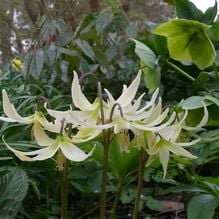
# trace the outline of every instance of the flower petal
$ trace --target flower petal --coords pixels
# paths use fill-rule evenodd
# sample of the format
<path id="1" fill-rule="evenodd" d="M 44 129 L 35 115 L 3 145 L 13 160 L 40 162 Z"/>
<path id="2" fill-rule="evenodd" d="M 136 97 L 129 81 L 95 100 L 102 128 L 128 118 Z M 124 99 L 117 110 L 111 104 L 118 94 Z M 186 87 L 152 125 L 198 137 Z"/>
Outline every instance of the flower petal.
<path id="1" fill-rule="evenodd" d="M 101 129 L 85 128 L 79 128 L 79 130 L 76 135 L 72 138 L 72 142 L 76 143 L 80 143 L 89 141 L 97 137 L 102 131 Z"/>
<path id="2" fill-rule="evenodd" d="M 139 85 L 140 83 L 141 77 L 141 73 L 143 72 L 139 71 L 136 77 L 132 82 L 130 85 L 122 94 L 116 101 L 118 103 L 122 106 L 124 106 L 130 103 L 131 103 L 135 96 Z"/>
<path id="3" fill-rule="evenodd" d="M 72 84 L 72 90 L 71 88 L 72 93 L 72 97 L 74 105 L 81 110 L 92 110 L 93 108 L 92 104 L 90 103 L 84 95 L 81 90 L 81 86 L 80 86 L 77 73 L 74 70 L 74 76 Z"/>
<path id="4" fill-rule="evenodd" d="M 53 140 L 47 136 L 47 135 L 44 131 L 39 122 L 35 122 L 33 126 L 34 134 L 34 136 L 37 142 L 40 146 L 47 146 L 51 144 L 52 144 Z"/>
<path id="5" fill-rule="evenodd" d="M 7 93 L 3 88 L 2 92 L 3 102 L 3 108 L 4 112 L 7 116 L 9 119 L 3 120 L 6 121 L 10 122 L 8 121 L 18 122 L 26 124 L 30 124 L 33 123 L 34 115 L 33 115 L 26 117 L 21 117 L 17 112 L 14 106 L 10 101 L 8 97 Z"/>
<path id="6" fill-rule="evenodd" d="M 191 159 L 195 159 L 198 157 L 193 155 L 188 151 L 186 150 L 182 147 L 176 145 L 164 139 L 162 139 L 163 146 L 167 148 L 168 150 L 177 155 L 180 156 L 186 157 Z"/>
<path id="7" fill-rule="evenodd" d="M 32 152 L 24 152 L 16 150 L 12 148 L 5 142 L 4 137 L 3 135 L 2 139 L 7 148 L 15 154 L 15 156 L 19 158 L 20 160 L 25 161 L 34 161 L 33 159 L 25 155 L 32 155 Z"/>
<path id="8" fill-rule="evenodd" d="M 189 142 L 185 142 L 181 143 L 181 142 L 174 143 L 176 146 L 185 147 L 191 146 L 195 144 L 196 144 L 202 140 L 201 138 L 198 138 L 194 140 Z"/>
<path id="9" fill-rule="evenodd" d="M 206 105 L 205 106 L 204 102 L 202 102 L 204 109 L 204 114 L 202 119 L 198 125 L 194 127 L 187 126 L 183 126 L 183 129 L 191 131 L 196 131 L 201 130 L 203 126 L 205 126 L 208 121 L 208 111 Z"/>
<path id="10" fill-rule="evenodd" d="M 92 149 L 92 151 L 87 154 L 79 148 L 73 144 L 69 142 L 65 141 L 61 141 L 60 146 L 62 151 L 66 158 L 73 161 L 78 162 L 84 161 L 86 159 L 91 156 L 94 149 Z"/>
<path id="11" fill-rule="evenodd" d="M 64 117 L 67 122 L 70 116 L 69 113 L 70 110 L 64 111 L 60 111 L 48 109 L 46 104 L 45 102 L 44 106 L 47 111 L 49 115 L 56 119 L 56 120 L 61 121 L 62 121 Z"/>
<path id="12" fill-rule="evenodd" d="M 163 178 L 167 177 L 166 176 L 169 159 L 169 156 L 170 154 L 168 150 L 164 147 L 160 147 L 159 154 L 159 159 L 164 171 L 164 173 Z"/>
<path id="13" fill-rule="evenodd" d="M 59 142 L 59 137 L 61 136 L 58 136 L 53 142 L 50 146 L 44 148 L 37 151 L 38 153 L 38 155 L 34 157 L 33 156 L 33 160 L 43 160 L 53 157 L 59 148 L 60 147 Z"/>

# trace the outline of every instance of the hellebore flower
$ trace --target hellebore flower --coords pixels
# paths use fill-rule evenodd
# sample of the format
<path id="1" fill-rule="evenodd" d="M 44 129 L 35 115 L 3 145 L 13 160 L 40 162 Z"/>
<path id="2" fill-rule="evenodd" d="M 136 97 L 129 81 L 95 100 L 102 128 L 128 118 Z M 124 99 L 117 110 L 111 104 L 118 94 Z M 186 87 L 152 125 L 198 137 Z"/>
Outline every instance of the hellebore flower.
<path id="1" fill-rule="evenodd" d="M 2 92 L 3 104 L 3 108 L 4 112 L 7 117 L 0 117 L 0 120 L 8 122 L 16 122 L 24 124 L 33 124 L 33 129 L 35 129 L 37 123 L 41 124 L 46 129 L 52 132 L 59 132 L 61 125 L 60 123 L 53 124 L 46 119 L 42 112 L 36 111 L 35 112 L 33 115 L 27 117 L 23 117 L 18 114 L 14 106 L 10 101 L 8 97 L 7 93 L 3 88 Z"/>
<path id="2" fill-rule="evenodd" d="M 44 148 L 35 151 L 25 152 L 20 151 L 16 150 L 11 147 L 5 142 L 3 137 L 3 141 L 9 150 L 11 150 L 20 160 L 25 161 L 35 161 L 44 160 L 50 158 L 52 158 L 56 153 L 59 149 L 63 153 L 66 158 L 72 161 L 79 162 L 84 160 L 90 156 L 91 156 L 94 149 L 94 148 L 87 154 L 75 145 L 73 141 L 66 135 L 59 135 L 54 139 L 49 138 L 45 132 L 43 130 L 41 126 L 39 126 L 36 130 L 34 134 L 35 134 L 35 138 L 38 144 Z"/>

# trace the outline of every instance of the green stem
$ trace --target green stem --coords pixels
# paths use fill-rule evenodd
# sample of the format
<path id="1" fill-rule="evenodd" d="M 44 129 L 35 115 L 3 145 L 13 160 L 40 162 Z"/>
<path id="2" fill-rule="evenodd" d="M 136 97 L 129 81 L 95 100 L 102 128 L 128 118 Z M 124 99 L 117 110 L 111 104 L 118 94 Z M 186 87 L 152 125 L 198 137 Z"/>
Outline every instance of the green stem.
<path id="1" fill-rule="evenodd" d="M 176 70 L 181 74 L 188 79 L 193 82 L 195 82 L 195 78 L 194 78 L 186 72 L 184 71 L 180 68 L 171 62 L 167 60 L 166 59 L 166 63 L 170 66 Z"/>
<path id="2" fill-rule="evenodd" d="M 105 214 L 106 204 L 106 190 L 107 180 L 108 162 L 108 157 L 109 143 L 106 131 L 104 130 L 102 131 L 103 137 L 103 146 L 104 144 L 103 151 L 103 170 L 102 177 L 101 192 L 101 196 L 100 213 L 100 219 L 104 219 L 106 218 Z M 101 120 L 102 124 L 105 124 L 104 111 L 103 103 L 102 92 L 101 84 L 102 83 L 98 82 L 98 88 L 97 86 L 98 92 L 98 94 L 100 102 L 100 108 Z"/>
<path id="3" fill-rule="evenodd" d="M 138 213 L 140 204 L 141 196 L 143 185 L 143 179 L 145 166 L 147 159 L 147 155 L 145 151 L 145 149 L 141 148 L 140 157 L 139 173 L 138 178 L 137 188 L 137 192 L 135 202 L 134 209 L 132 217 L 132 219 L 137 219 L 138 217 Z"/>
<path id="4" fill-rule="evenodd" d="M 107 143 L 104 147 L 103 164 L 103 168 L 102 183 L 101 188 L 102 186 L 101 195 L 101 200 L 100 213 L 100 217 L 101 219 L 105 219 L 106 218 L 105 214 L 106 204 L 106 191 L 107 179 L 108 163 L 108 156 L 109 146 Z"/>
<path id="5" fill-rule="evenodd" d="M 123 186 L 123 178 L 120 178 L 118 184 L 116 194 L 113 204 L 113 206 L 111 210 L 111 214 L 110 219 L 115 219 L 116 217 L 116 212 L 118 205 L 121 195 Z"/>
<path id="6" fill-rule="evenodd" d="M 67 219 L 68 200 L 68 182 L 67 178 L 68 174 L 68 161 L 62 153 L 63 159 L 63 171 L 60 172 L 61 188 L 61 218 L 63 219 Z"/>

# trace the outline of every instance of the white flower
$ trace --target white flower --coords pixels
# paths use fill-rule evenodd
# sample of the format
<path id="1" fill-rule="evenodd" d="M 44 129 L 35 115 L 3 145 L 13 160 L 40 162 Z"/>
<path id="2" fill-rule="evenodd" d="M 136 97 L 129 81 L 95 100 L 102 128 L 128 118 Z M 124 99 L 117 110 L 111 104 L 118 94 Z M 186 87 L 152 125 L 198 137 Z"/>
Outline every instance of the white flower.
<path id="1" fill-rule="evenodd" d="M 143 98 L 144 94 L 142 94 L 134 103 L 134 99 L 137 92 L 138 87 L 140 83 L 141 75 L 141 71 L 139 71 L 136 77 L 129 86 L 130 87 L 123 86 L 123 91 L 120 97 L 116 101 L 113 97 L 109 91 L 106 88 L 105 91 L 108 97 L 108 101 L 107 102 L 108 106 L 106 114 L 109 120 L 111 119 L 114 125 L 114 133 L 117 134 L 125 130 L 129 129 L 135 132 L 136 129 L 143 130 L 147 130 L 152 131 L 157 130 L 168 125 L 173 121 L 175 117 L 174 112 L 169 120 L 164 123 L 161 127 L 159 126 L 165 119 L 168 113 L 169 109 L 167 109 L 162 113 L 162 102 L 160 97 L 157 104 L 155 103 L 159 92 L 158 88 L 153 94 L 151 99 L 144 107 L 140 108 L 142 98 Z M 112 114 L 113 108 L 114 110 Z"/>
<path id="2" fill-rule="evenodd" d="M 44 128 L 52 132 L 59 132 L 61 125 L 60 123 L 53 124 L 53 123 L 48 121 L 45 117 L 42 112 L 36 111 L 35 112 L 33 115 L 27 117 L 23 117 L 18 114 L 14 106 L 10 101 L 8 97 L 7 93 L 3 88 L 2 92 L 3 104 L 3 108 L 4 112 L 7 117 L 0 117 L 0 120 L 8 122 L 16 122 L 24 124 L 34 124 L 33 126 L 33 130 L 35 128 L 35 124 L 41 124 Z"/>
<path id="3" fill-rule="evenodd" d="M 55 140 L 49 138 L 43 130 L 41 126 L 38 126 L 34 134 L 37 142 L 43 148 L 35 151 L 25 152 L 20 151 L 16 150 L 11 147 L 5 142 L 3 137 L 3 141 L 9 150 L 11 150 L 17 157 L 23 161 L 35 161 L 44 160 L 50 158 L 52 158 L 56 153 L 59 149 L 63 153 L 66 158 L 72 161 L 79 162 L 84 160 L 90 156 L 91 156 L 94 149 L 94 148 L 87 154 L 78 147 L 75 144 L 68 136 L 64 135 L 58 135 Z"/>

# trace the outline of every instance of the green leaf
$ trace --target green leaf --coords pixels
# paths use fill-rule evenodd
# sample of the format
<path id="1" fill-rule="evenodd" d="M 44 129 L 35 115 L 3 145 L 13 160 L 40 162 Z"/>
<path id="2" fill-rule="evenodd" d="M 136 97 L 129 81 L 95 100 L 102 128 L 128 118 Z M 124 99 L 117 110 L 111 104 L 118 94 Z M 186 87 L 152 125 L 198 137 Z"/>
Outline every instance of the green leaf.
<path id="1" fill-rule="evenodd" d="M 202 18 L 202 22 L 208 24 L 212 24 L 214 21 L 217 15 L 217 1 L 215 0 L 215 2 L 214 6 L 208 8 L 205 12 Z"/>
<path id="2" fill-rule="evenodd" d="M 32 76 L 36 79 L 39 79 L 39 77 L 41 73 L 44 63 L 44 53 L 43 49 L 37 49 L 37 50 L 32 52 L 32 58 L 30 66 L 30 70 L 29 71 Z"/>
<path id="3" fill-rule="evenodd" d="M 209 81 L 210 80 L 210 76 L 208 72 L 201 71 L 197 77 L 196 76 L 195 82 L 202 84 L 205 82 Z"/>
<path id="4" fill-rule="evenodd" d="M 209 194 L 202 194 L 195 196 L 189 201 L 187 209 L 187 213 L 188 219 L 212 219 L 214 215 L 216 207 L 218 207 L 219 203 L 219 200 L 215 197 Z"/>
<path id="5" fill-rule="evenodd" d="M 162 205 L 160 204 L 162 203 L 158 200 L 157 200 L 150 196 L 146 196 L 145 198 L 146 202 L 146 206 L 150 209 L 156 211 L 160 211 L 164 210 Z"/>
<path id="6" fill-rule="evenodd" d="M 154 90 L 158 87 L 159 87 L 161 76 L 160 72 L 153 69 L 149 67 L 142 66 L 142 62 L 141 64 L 143 73 L 144 73 L 144 79 L 145 85 L 148 89 L 153 90 Z"/>
<path id="7" fill-rule="evenodd" d="M 155 68 L 156 59 L 156 55 L 154 53 L 149 47 L 142 43 L 136 40 L 132 39 L 135 43 L 136 44 L 135 48 L 135 52 L 142 61 L 144 64 L 153 69 Z"/>
<path id="8" fill-rule="evenodd" d="M 157 53 L 163 57 L 170 55 L 168 54 L 167 41 L 166 37 L 157 35 L 154 35 L 154 47 Z"/>
<path id="9" fill-rule="evenodd" d="M 128 38 L 132 38 L 136 37 L 138 32 L 138 28 L 136 22 L 130 22 L 126 28 L 126 33 L 128 37 Z"/>
<path id="10" fill-rule="evenodd" d="M 106 10 L 104 11 L 97 17 L 96 22 L 96 30 L 98 34 L 102 33 L 107 26 L 111 23 L 113 19 L 113 15 L 111 11 L 110 10 Z"/>
<path id="11" fill-rule="evenodd" d="M 180 106 L 184 109 L 191 110 L 201 108 L 203 108 L 203 103 L 201 102 L 204 102 L 206 106 L 208 106 L 212 104 L 214 104 L 218 106 L 219 106 L 219 100 L 216 98 L 212 96 L 208 95 L 204 96 L 192 96 L 184 100 L 180 103 Z"/>
<path id="12" fill-rule="evenodd" d="M 192 61 L 201 69 L 206 68 L 213 64 L 215 60 L 216 54 L 214 47 L 208 36 L 207 31 L 209 27 L 205 24 L 195 21 L 179 19 L 180 20 L 172 20 L 158 26 L 153 32 L 158 35 L 165 36 L 167 37 L 167 41 L 170 57 L 178 61 Z"/>
<path id="13" fill-rule="evenodd" d="M 187 0 L 174 0 L 175 5 L 176 9 L 176 13 L 178 17 L 179 18 L 191 20 L 196 20 L 200 21 L 201 20 L 203 15 L 202 11 L 197 8 L 193 3 Z"/>
<path id="14" fill-rule="evenodd" d="M 87 33 L 94 27 L 95 23 L 95 18 L 93 14 L 88 14 L 80 23 L 75 31 L 74 35 L 74 39 L 78 34 L 78 33 L 83 34 Z"/>
<path id="15" fill-rule="evenodd" d="M 215 41 L 219 41 L 219 23 L 218 22 L 214 22 L 216 23 L 213 23 L 211 27 L 210 27 L 208 32 L 211 39 Z"/>
<path id="16" fill-rule="evenodd" d="M 57 46 L 57 51 L 63 54 L 75 57 L 76 56 L 78 56 L 78 54 L 75 50 L 66 48 L 58 47 Z"/>
<path id="17" fill-rule="evenodd" d="M 199 185 L 179 185 L 177 186 L 171 187 L 167 189 L 163 190 L 161 190 L 159 194 L 161 195 L 165 195 L 171 193 L 175 193 L 188 192 L 192 192 L 196 193 L 199 192 L 204 193 L 208 193 L 208 190 L 204 188 Z"/>
<path id="18" fill-rule="evenodd" d="M 109 150 L 109 167 L 113 173 L 114 173 L 117 178 L 122 178 L 124 177 L 137 168 L 138 165 L 139 149 L 132 144 L 129 145 L 129 151 L 127 152 L 122 151 L 121 146 L 117 138 L 116 137 L 110 145 Z"/>
<path id="19" fill-rule="evenodd" d="M 75 42 L 77 45 L 85 55 L 89 57 L 92 61 L 95 61 L 95 56 L 94 52 L 92 48 L 89 44 L 89 43 L 83 40 L 81 40 L 77 39 L 76 41 L 75 39 Z"/>
<path id="20" fill-rule="evenodd" d="M 190 110 L 200 108 L 204 107 L 203 106 L 202 101 L 204 101 L 205 97 L 203 96 L 194 96 L 190 97 L 184 100 L 180 103 L 180 106 L 184 109 Z"/>
<path id="21" fill-rule="evenodd" d="M 22 202 L 25 197 L 28 190 L 28 178 L 24 170 L 18 168 L 10 167 L 12 168 L 8 168 L 9 172 L 6 174 L 0 177 L 0 218 L 6 218 L 5 216 L 9 217 L 11 219 L 15 217 L 19 210 L 21 206 Z M 2 169 L 6 169 L 7 168 L 0 168 Z"/>

